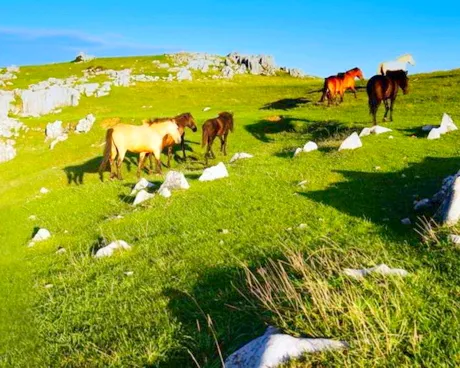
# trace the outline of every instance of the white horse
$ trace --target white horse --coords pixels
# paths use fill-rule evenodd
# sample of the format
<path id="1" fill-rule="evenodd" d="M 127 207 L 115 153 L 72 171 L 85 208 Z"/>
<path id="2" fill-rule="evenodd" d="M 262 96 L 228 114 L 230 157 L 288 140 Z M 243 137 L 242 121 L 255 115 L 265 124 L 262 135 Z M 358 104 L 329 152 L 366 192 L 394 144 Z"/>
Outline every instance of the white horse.
<path id="1" fill-rule="evenodd" d="M 380 74 L 385 75 L 386 71 L 390 70 L 394 71 L 395 70 L 402 70 L 407 71 L 407 64 L 414 66 L 415 62 L 411 54 L 405 54 L 393 61 L 389 61 L 380 63 L 378 69 L 377 74 Z"/>

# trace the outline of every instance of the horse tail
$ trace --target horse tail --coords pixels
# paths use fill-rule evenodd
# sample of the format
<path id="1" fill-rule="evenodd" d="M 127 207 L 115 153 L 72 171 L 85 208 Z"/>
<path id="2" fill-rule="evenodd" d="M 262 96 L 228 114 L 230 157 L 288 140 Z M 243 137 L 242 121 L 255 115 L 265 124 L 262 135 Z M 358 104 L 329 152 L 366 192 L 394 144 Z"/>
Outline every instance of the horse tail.
<path id="1" fill-rule="evenodd" d="M 328 80 L 326 77 L 324 80 L 324 83 L 322 91 L 323 93 L 319 102 L 324 102 L 325 99 L 327 94 L 328 88 Z"/>
<path id="2" fill-rule="evenodd" d="M 106 141 L 103 155 L 103 159 L 98 170 L 102 180 L 102 174 L 106 167 L 111 155 L 112 150 L 112 146 L 113 144 L 114 146 L 112 134 L 113 136 L 113 128 L 111 128 L 107 130 L 106 135 Z"/>
<path id="3" fill-rule="evenodd" d="M 208 132 L 205 125 L 204 127 L 203 125 L 202 136 L 202 147 L 205 147 L 208 141 Z"/>

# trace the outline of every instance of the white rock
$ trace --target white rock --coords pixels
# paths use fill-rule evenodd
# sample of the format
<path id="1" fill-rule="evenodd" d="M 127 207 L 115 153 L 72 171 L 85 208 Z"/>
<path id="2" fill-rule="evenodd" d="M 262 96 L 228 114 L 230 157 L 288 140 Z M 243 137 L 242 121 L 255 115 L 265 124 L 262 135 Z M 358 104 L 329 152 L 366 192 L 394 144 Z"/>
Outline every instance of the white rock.
<path id="1" fill-rule="evenodd" d="M 405 218 L 401 220 L 401 224 L 406 225 L 411 225 L 411 220 L 409 218 Z"/>
<path id="2" fill-rule="evenodd" d="M 166 176 L 164 182 L 159 189 L 166 188 L 170 190 L 181 189 L 187 189 L 191 188 L 185 177 L 183 173 L 175 171 L 169 171 Z"/>
<path id="3" fill-rule="evenodd" d="M 55 145 L 60 142 L 62 142 L 68 139 L 68 135 L 66 134 L 62 134 L 64 135 L 59 136 L 51 142 L 50 147 L 51 150 L 54 149 Z"/>
<path id="4" fill-rule="evenodd" d="M 362 147 L 362 143 L 357 133 L 356 132 L 352 134 L 347 138 L 343 141 L 339 149 L 339 151 L 344 150 L 352 150 L 357 148 Z"/>
<path id="5" fill-rule="evenodd" d="M 334 340 L 318 338 L 296 338 L 286 334 L 282 334 L 275 328 L 269 327 L 263 335 L 250 342 L 228 357 L 225 361 L 225 368 L 273 368 L 294 358 L 298 358 L 305 353 L 311 353 L 329 350 L 343 349 L 348 348 L 348 344 L 344 342 Z"/>
<path id="6" fill-rule="evenodd" d="M 40 193 L 42 194 L 46 194 L 50 192 L 49 191 L 47 188 L 43 187 L 40 189 Z"/>
<path id="7" fill-rule="evenodd" d="M 224 178 L 229 176 L 228 172 L 223 162 L 220 162 L 218 165 L 210 167 L 204 170 L 202 174 L 199 179 L 199 181 L 212 181 L 217 179 Z"/>
<path id="8" fill-rule="evenodd" d="M 95 116 L 93 114 L 89 114 L 84 118 L 79 120 L 79 121 L 76 127 L 76 132 L 82 133 L 86 133 L 90 131 L 93 125 L 96 120 Z"/>
<path id="9" fill-rule="evenodd" d="M 240 159 L 254 158 L 253 157 L 253 155 L 247 153 L 241 152 L 243 153 L 237 153 L 233 155 L 230 161 L 230 163 L 232 163 Z"/>
<path id="10" fill-rule="evenodd" d="M 314 142 L 310 141 L 306 143 L 303 148 L 303 152 L 309 152 L 317 150 L 318 148 L 317 144 Z"/>
<path id="11" fill-rule="evenodd" d="M 38 231 L 32 239 L 30 243 L 29 242 L 29 247 L 30 247 L 34 246 L 36 242 L 40 242 L 46 240 L 51 237 L 51 233 L 46 229 L 42 228 L 38 230 Z"/>
<path id="12" fill-rule="evenodd" d="M 294 153 L 294 157 L 298 156 L 299 154 L 303 152 L 303 149 L 301 148 L 297 148 Z"/>
<path id="13" fill-rule="evenodd" d="M 441 137 L 441 132 L 439 128 L 433 128 L 430 132 L 427 138 L 427 139 L 431 140 L 438 139 Z"/>
<path id="14" fill-rule="evenodd" d="M 126 243 L 125 241 L 121 240 L 117 240 L 104 247 L 99 249 L 94 256 L 95 257 L 97 258 L 108 257 L 112 256 L 115 250 L 119 249 L 130 250 L 131 246 Z"/>
<path id="15" fill-rule="evenodd" d="M 170 195 L 172 195 L 170 190 L 166 187 L 162 187 L 164 186 L 160 187 L 159 192 L 158 190 L 158 194 L 165 198 L 168 198 L 172 196 Z"/>
<path id="16" fill-rule="evenodd" d="M 383 275 L 395 275 L 403 277 L 408 275 L 407 271 L 403 269 L 397 269 L 389 268 L 386 264 L 381 264 L 372 268 L 356 269 L 347 269 L 349 268 L 344 269 L 344 274 L 351 277 L 358 278 L 356 279 L 362 278 L 372 273 Z"/>
<path id="17" fill-rule="evenodd" d="M 442 119 L 440 127 L 443 131 L 449 132 L 454 131 L 458 129 L 456 125 L 454 123 L 452 119 L 448 114 L 444 113 Z"/>
<path id="18" fill-rule="evenodd" d="M 427 132 L 431 131 L 431 130 L 436 127 L 432 125 L 426 125 L 422 127 L 422 131 Z"/>
<path id="19" fill-rule="evenodd" d="M 143 178 L 139 180 L 134 187 L 130 195 L 134 195 L 138 192 L 145 189 L 151 189 L 155 187 L 155 185 L 144 178 Z"/>
<path id="20" fill-rule="evenodd" d="M 133 203 L 133 206 L 135 206 L 141 203 L 151 199 L 156 195 L 154 194 L 148 193 L 148 192 L 142 189 L 137 194 Z"/>
<path id="21" fill-rule="evenodd" d="M 449 241 L 454 244 L 459 245 L 460 243 L 460 235 L 450 234 L 448 237 Z"/>

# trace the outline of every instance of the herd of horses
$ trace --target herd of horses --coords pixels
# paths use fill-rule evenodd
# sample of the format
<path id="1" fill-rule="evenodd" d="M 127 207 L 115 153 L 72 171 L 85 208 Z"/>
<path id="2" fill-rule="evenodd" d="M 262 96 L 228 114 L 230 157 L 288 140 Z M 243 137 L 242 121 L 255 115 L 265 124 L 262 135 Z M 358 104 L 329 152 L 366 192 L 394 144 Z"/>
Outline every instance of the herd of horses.
<path id="1" fill-rule="evenodd" d="M 105 147 L 103 159 L 99 169 L 101 180 L 103 180 L 103 172 L 110 163 L 110 178 L 122 179 L 121 167 L 127 151 L 139 154 L 137 173 L 139 178 L 144 166 L 146 158 L 149 157 L 150 164 L 149 173 L 153 171 L 153 157 L 156 161 L 156 171 L 161 174 L 162 170 L 160 156 L 162 151 L 167 148 L 168 152 L 167 166 L 169 168 L 174 144 L 180 144 L 183 154 L 183 159 L 186 160 L 185 143 L 185 127 L 197 132 L 196 123 L 191 113 L 184 113 L 174 117 L 144 120 L 142 125 L 117 124 L 107 130 Z M 390 113 L 389 121 L 393 120 L 393 107 L 400 87 L 405 95 L 408 91 L 407 64 L 416 65 L 411 55 L 406 54 L 394 61 L 379 64 L 378 74 L 369 79 L 366 87 L 368 98 L 369 110 L 373 118 L 373 124 L 377 125 L 376 116 L 378 108 L 383 100 L 385 107 L 384 121 L 388 121 L 387 115 Z M 227 141 L 229 132 L 233 132 L 234 126 L 233 112 L 220 112 L 216 118 L 209 119 L 202 125 L 202 147 L 206 147 L 205 157 L 206 165 L 208 165 L 208 157 L 216 158 L 212 148 L 213 142 L 218 137 L 221 143 L 220 152 L 227 156 Z M 362 71 L 358 68 L 354 68 L 345 72 L 325 78 L 320 104 L 326 100 L 330 104 L 343 102 L 343 96 L 347 90 L 351 90 L 356 98 L 355 78 L 364 79 Z"/>

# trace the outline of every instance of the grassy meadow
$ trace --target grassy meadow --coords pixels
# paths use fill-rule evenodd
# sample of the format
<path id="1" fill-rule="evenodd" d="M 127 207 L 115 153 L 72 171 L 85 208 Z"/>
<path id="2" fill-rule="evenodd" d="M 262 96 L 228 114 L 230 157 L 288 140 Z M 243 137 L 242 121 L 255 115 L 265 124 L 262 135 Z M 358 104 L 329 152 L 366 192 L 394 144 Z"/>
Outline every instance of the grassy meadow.
<path id="1" fill-rule="evenodd" d="M 16 140 L 17 158 L 0 165 L 0 367 L 219 367 L 227 356 L 252 339 L 262 334 L 269 323 L 291 334 L 340 339 L 350 343 L 348 351 L 309 355 L 289 367 L 357 366 L 370 367 L 451 367 L 460 365 L 459 284 L 459 249 L 448 243 L 443 228 L 426 243 L 415 230 L 418 215 L 413 210 L 413 199 L 429 197 L 439 189 L 443 178 L 460 170 L 460 130 L 445 135 L 439 140 L 429 141 L 420 128 L 426 124 L 439 124 L 444 111 L 460 124 L 460 70 L 410 76 L 410 94 L 398 96 L 390 133 L 362 138 L 362 149 L 337 152 L 342 139 L 370 124 L 365 89 L 360 87 L 356 101 L 351 93 L 340 106 L 317 105 L 323 80 L 240 75 L 231 80 L 195 80 L 191 82 L 138 83 L 131 88 L 115 87 L 107 98 L 82 97 L 79 106 L 65 108 L 59 113 L 20 120 L 32 129 Z M 174 192 L 169 200 L 158 196 L 135 208 L 129 194 L 136 181 L 137 156 L 129 156 L 123 166 L 124 181 L 100 181 L 97 173 L 105 137 L 104 120 L 119 116 L 123 122 L 139 124 L 144 118 L 191 112 L 198 124 L 224 110 L 234 111 L 236 131 L 229 136 L 228 156 L 218 155 L 211 163 L 225 162 L 230 177 L 205 184 L 197 180 L 205 165 L 200 133 L 185 132 L 189 159 L 182 163 L 180 151 L 171 167 L 184 173 L 192 188 Z M 82 70 L 92 64 L 114 69 L 133 68 L 133 73 L 160 73 L 151 62 L 153 57 L 112 59 L 98 59 L 90 63 L 22 67 L 12 88 L 22 88 L 50 77 L 81 76 Z M 46 123 L 58 120 L 72 124 L 92 112 L 98 119 L 89 134 L 72 134 L 52 151 L 44 141 Z M 410 271 L 409 277 L 370 277 L 363 281 L 350 280 L 340 272 L 346 267 L 363 268 L 383 263 Z M 133 248 L 105 259 L 92 258 L 92 249 L 116 239 L 126 240 Z M 37 228 L 46 227 L 53 236 L 48 240 L 28 249 L 27 245 Z M 293 158 L 293 150 L 311 140 L 319 144 L 319 150 Z M 235 152 L 250 152 L 255 158 L 227 164 Z M 142 174 L 152 182 L 161 183 L 163 176 Z M 401 218 L 412 219 L 413 226 L 401 225 Z M 41 186 L 50 189 L 49 194 L 39 194 Z M 65 254 L 55 254 L 59 246 L 67 249 Z"/>

